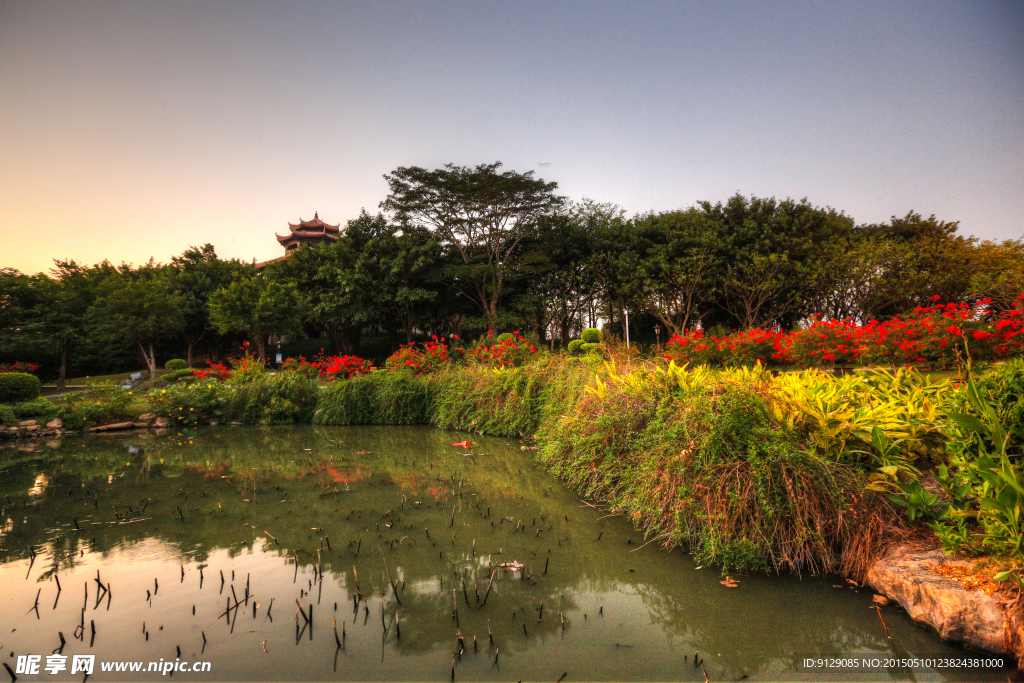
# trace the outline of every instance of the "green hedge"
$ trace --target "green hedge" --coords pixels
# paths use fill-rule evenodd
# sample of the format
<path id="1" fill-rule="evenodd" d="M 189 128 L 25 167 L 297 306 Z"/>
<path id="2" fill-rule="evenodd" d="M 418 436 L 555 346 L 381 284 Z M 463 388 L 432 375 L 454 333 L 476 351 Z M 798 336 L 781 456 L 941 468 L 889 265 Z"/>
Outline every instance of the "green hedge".
<path id="1" fill-rule="evenodd" d="M 164 365 L 165 369 L 172 370 L 180 370 L 188 368 L 188 364 L 186 360 L 182 359 L 172 359 L 167 361 Z"/>
<path id="2" fill-rule="evenodd" d="M 584 344 L 596 344 L 601 342 L 603 336 L 601 330 L 594 328 L 587 328 L 582 331 L 581 335 L 581 339 Z"/>
<path id="3" fill-rule="evenodd" d="M 26 373 L 0 373 L 0 403 L 17 403 L 36 399 L 41 394 L 41 381 L 33 375 Z"/>

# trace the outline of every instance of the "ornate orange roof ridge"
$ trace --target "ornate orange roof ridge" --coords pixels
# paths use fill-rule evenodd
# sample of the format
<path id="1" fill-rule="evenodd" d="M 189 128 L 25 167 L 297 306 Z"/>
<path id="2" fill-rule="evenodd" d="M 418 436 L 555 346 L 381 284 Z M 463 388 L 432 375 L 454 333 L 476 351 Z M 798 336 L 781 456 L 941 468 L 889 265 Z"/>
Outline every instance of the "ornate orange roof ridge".
<path id="1" fill-rule="evenodd" d="M 311 228 L 320 229 L 321 232 L 338 232 L 340 229 L 340 223 L 335 225 L 328 224 L 319 219 L 318 212 L 315 212 L 314 219 L 307 221 L 300 218 L 300 222 L 296 224 L 287 223 L 292 233 L 298 230 Z"/>

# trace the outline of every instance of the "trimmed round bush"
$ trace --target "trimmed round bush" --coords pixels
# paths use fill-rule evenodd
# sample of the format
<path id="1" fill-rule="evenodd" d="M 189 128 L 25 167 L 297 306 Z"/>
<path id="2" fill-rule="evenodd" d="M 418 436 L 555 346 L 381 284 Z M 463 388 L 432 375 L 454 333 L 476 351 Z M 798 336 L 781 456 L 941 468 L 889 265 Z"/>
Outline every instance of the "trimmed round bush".
<path id="1" fill-rule="evenodd" d="M 39 417 L 47 417 L 56 414 L 57 410 L 56 406 L 50 401 L 45 398 L 39 397 L 36 399 L 13 405 L 12 408 L 14 415 L 20 419 Z"/>
<path id="2" fill-rule="evenodd" d="M 584 344 L 598 344 L 601 342 L 603 335 L 600 329 L 594 328 L 587 328 L 582 331 L 581 335 L 581 339 Z"/>
<path id="3" fill-rule="evenodd" d="M 186 360 L 182 359 L 171 359 L 166 362 L 164 368 L 170 370 L 180 370 L 188 368 L 188 364 Z"/>
<path id="4" fill-rule="evenodd" d="M 579 349 L 584 353 L 599 353 L 603 345 L 599 343 L 583 343 Z"/>
<path id="5" fill-rule="evenodd" d="M 38 398 L 41 392 L 41 381 L 33 375 L 26 373 L 0 373 L 0 403 L 15 403 L 29 401 Z"/>
<path id="6" fill-rule="evenodd" d="M 580 347 L 584 344 L 583 340 L 579 339 L 575 339 L 570 341 L 567 346 L 567 350 L 569 354 L 574 356 L 579 355 L 581 351 Z"/>
<path id="7" fill-rule="evenodd" d="M 176 369 L 159 377 L 160 380 L 166 383 L 173 383 L 183 378 L 186 378 L 194 376 L 194 370 L 187 368 Z"/>
<path id="8" fill-rule="evenodd" d="M 0 424 L 5 425 L 16 425 L 19 420 L 10 406 L 6 405 L 0 405 Z"/>
<path id="9" fill-rule="evenodd" d="M 497 343 L 501 343 L 507 341 L 514 340 L 515 336 L 511 333 L 506 332 L 499 335 L 496 339 Z"/>

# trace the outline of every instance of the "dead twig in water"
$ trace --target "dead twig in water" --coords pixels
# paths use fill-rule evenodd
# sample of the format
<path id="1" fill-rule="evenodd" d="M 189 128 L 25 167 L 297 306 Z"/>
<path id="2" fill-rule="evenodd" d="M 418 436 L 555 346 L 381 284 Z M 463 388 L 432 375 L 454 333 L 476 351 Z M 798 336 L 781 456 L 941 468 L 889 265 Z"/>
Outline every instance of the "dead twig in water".
<path id="1" fill-rule="evenodd" d="M 893 639 L 881 614 L 880 608 L 877 604 L 875 607 L 876 611 L 885 631 L 886 635 L 890 642 L 893 648 L 894 653 L 896 652 L 896 648 Z"/>

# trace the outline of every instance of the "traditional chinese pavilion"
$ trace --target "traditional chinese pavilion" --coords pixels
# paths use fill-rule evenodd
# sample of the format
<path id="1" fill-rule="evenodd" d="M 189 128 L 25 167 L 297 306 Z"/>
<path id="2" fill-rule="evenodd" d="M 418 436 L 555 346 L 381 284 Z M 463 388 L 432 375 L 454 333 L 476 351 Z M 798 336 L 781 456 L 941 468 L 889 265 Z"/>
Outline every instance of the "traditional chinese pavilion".
<path id="1" fill-rule="evenodd" d="M 309 221 L 304 221 L 300 218 L 299 224 L 289 224 L 290 234 L 283 236 L 277 235 L 277 240 L 284 247 L 286 255 L 293 251 L 303 244 L 314 244 L 337 241 L 339 233 L 339 225 L 331 225 L 320 220 L 316 212 L 313 219 Z"/>
<path id="2" fill-rule="evenodd" d="M 258 268 L 284 259 L 302 245 L 311 245 L 336 241 L 339 237 L 340 225 L 331 225 L 322 221 L 315 212 L 313 219 L 308 221 L 302 220 L 297 224 L 288 224 L 290 233 L 286 235 L 275 235 L 278 242 L 285 248 L 285 255 L 280 257 L 256 264 Z"/>

